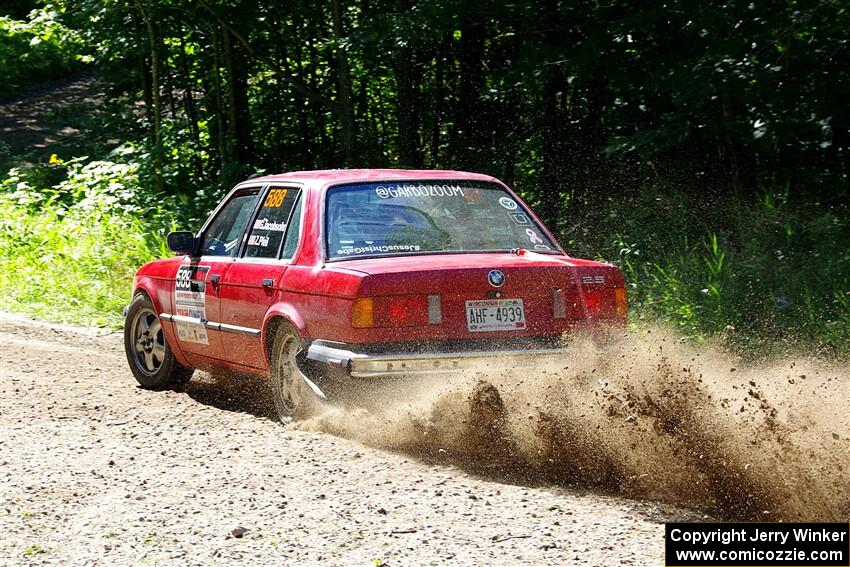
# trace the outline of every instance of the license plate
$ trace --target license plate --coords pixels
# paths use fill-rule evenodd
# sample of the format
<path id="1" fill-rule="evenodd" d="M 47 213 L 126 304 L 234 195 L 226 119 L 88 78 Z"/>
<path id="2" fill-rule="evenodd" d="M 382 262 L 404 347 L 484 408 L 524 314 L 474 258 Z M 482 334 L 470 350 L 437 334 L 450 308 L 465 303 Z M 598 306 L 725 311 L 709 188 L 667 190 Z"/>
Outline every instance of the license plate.
<path id="1" fill-rule="evenodd" d="M 466 311 L 468 330 L 472 332 L 522 330 L 526 329 L 526 323 L 523 303 L 522 299 L 494 299 L 492 300 L 480 300 L 466 301 Z"/>

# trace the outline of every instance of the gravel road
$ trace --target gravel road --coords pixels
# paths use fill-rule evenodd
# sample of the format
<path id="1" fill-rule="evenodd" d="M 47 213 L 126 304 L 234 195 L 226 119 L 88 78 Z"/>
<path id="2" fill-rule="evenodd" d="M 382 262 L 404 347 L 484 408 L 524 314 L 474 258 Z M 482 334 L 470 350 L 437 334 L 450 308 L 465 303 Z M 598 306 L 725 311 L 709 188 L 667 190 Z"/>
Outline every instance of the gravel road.
<path id="1" fill-rule="evenodd" d="M 657 565 L 663 562 L 663 521 L 698 517 L 674 507 L 555 487 L 514 484 L 492 475 L 474 475 L 452 466 L 436 465 L 408 455 L 372 449 L 341 437 L 286 428 L 273 420 L 265 383 L 256 379 L 215 378 L 199 372 L 181 391 L 151 392 L 137 388 L 124 360 L 120 335 L 42 323 L 0 313 L 1 401 L 2 451 L 0 455 L 0 564 L 128 565 L 285 564 L 326 565 L 441 565 L 445 564 L 556 565 Z"/>

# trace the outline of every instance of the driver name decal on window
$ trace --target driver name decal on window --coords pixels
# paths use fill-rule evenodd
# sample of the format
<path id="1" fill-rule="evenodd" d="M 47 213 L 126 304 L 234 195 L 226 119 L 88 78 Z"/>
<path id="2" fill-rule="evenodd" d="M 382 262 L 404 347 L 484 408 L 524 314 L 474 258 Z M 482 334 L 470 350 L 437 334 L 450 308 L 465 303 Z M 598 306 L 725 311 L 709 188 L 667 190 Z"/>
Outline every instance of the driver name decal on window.
<path id="1" fill-rule="evenodd" d="M 253 227 L 256 230 L 272 231 L 283 232 L 286 230 L 287 224 L 284 222 L 278 222 L 270 221 L 266 218 L 260 218 L 255 221 Z"/>
<path id="2" fill-rule="evenodd" d="M 269 236 L 258 235 L 256 234 L 252 234 L 249 239 L 248 246 L 258 246 L 264 248 L 268 246 L 270 240 Z"/>

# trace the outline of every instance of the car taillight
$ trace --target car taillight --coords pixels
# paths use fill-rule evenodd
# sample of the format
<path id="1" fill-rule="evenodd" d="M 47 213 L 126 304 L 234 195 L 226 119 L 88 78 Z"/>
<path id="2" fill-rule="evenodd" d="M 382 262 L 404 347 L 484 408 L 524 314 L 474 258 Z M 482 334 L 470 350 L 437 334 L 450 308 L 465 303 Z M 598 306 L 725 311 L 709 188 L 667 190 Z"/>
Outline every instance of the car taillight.
<path id="1" fill-rule="evenodd" d="M 411 326 L 426 325 L 428 321 L 428 313 L 427 296 L 394 296 L 388 297 L 375 298 L 375 321 L 378 326 Z"/>
<path id="2" fill-rule="evenodd" d="M 615 295 L 616 313 L 619 318 L 625 319 L 628 314 L 628 301 L 626 292 L 625 288 L 615 288 Z"/>
<path id="3" fill-rule="evenodd" d="M 584 290 L 584 298 L 588 316 L 594 318 L 626 318 L 628 307 L 626 294 L 624 288 L 604 288 L 606 289 L 588 290 Z M 577 294 L 571 308 L 576 315 L 580 317 L 584 315 L 580 301 L 580 296 Z"/>
<path id="4" fill-rule="evenodd" d="M 373 298 L 359 298 L 354 301 L 352 313 L 352 326 L 356 328 L 365 328 L 374 326 L 374 319 Z"/>
<path id="5" fill-rule="evenodd" d="M 615 311 L 615 297 L 611 290 L 606 289 L 602 290 L 588 290 L 584 292 L 587 309 L 590 316 L 607 316 L 612 315 Z"/>
<path id="6" fill-rule="evenodd" d="M 352 326 L 356 328 L 382 327 L 422 326 L 441 322 L 441 313 L 439 301 L 439 296 L 412 295 L 408 296 L 394 296 L 367 298 L 359 298 L 354 301 L 352 313 Z"/>

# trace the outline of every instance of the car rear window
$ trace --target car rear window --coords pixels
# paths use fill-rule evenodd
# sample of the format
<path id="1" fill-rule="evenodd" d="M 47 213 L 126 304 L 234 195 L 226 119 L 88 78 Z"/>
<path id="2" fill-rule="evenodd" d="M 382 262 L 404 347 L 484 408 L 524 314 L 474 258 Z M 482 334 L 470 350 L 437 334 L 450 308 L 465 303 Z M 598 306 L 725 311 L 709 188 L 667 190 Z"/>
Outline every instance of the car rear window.
<path id="1" fill-rule="evenodd" d="M 328 191 L 326 206 L 327 257 L 336 259 L 368 256 L 395 255 L 441 252 L 481 252 L 504 251 L 521 248 L 547 253 L 560 253 L 555 245 L 519 202 L 500 186 L 486 183 L 421 181 L 396 183 L 369 183 L 334 187 Z"/>

